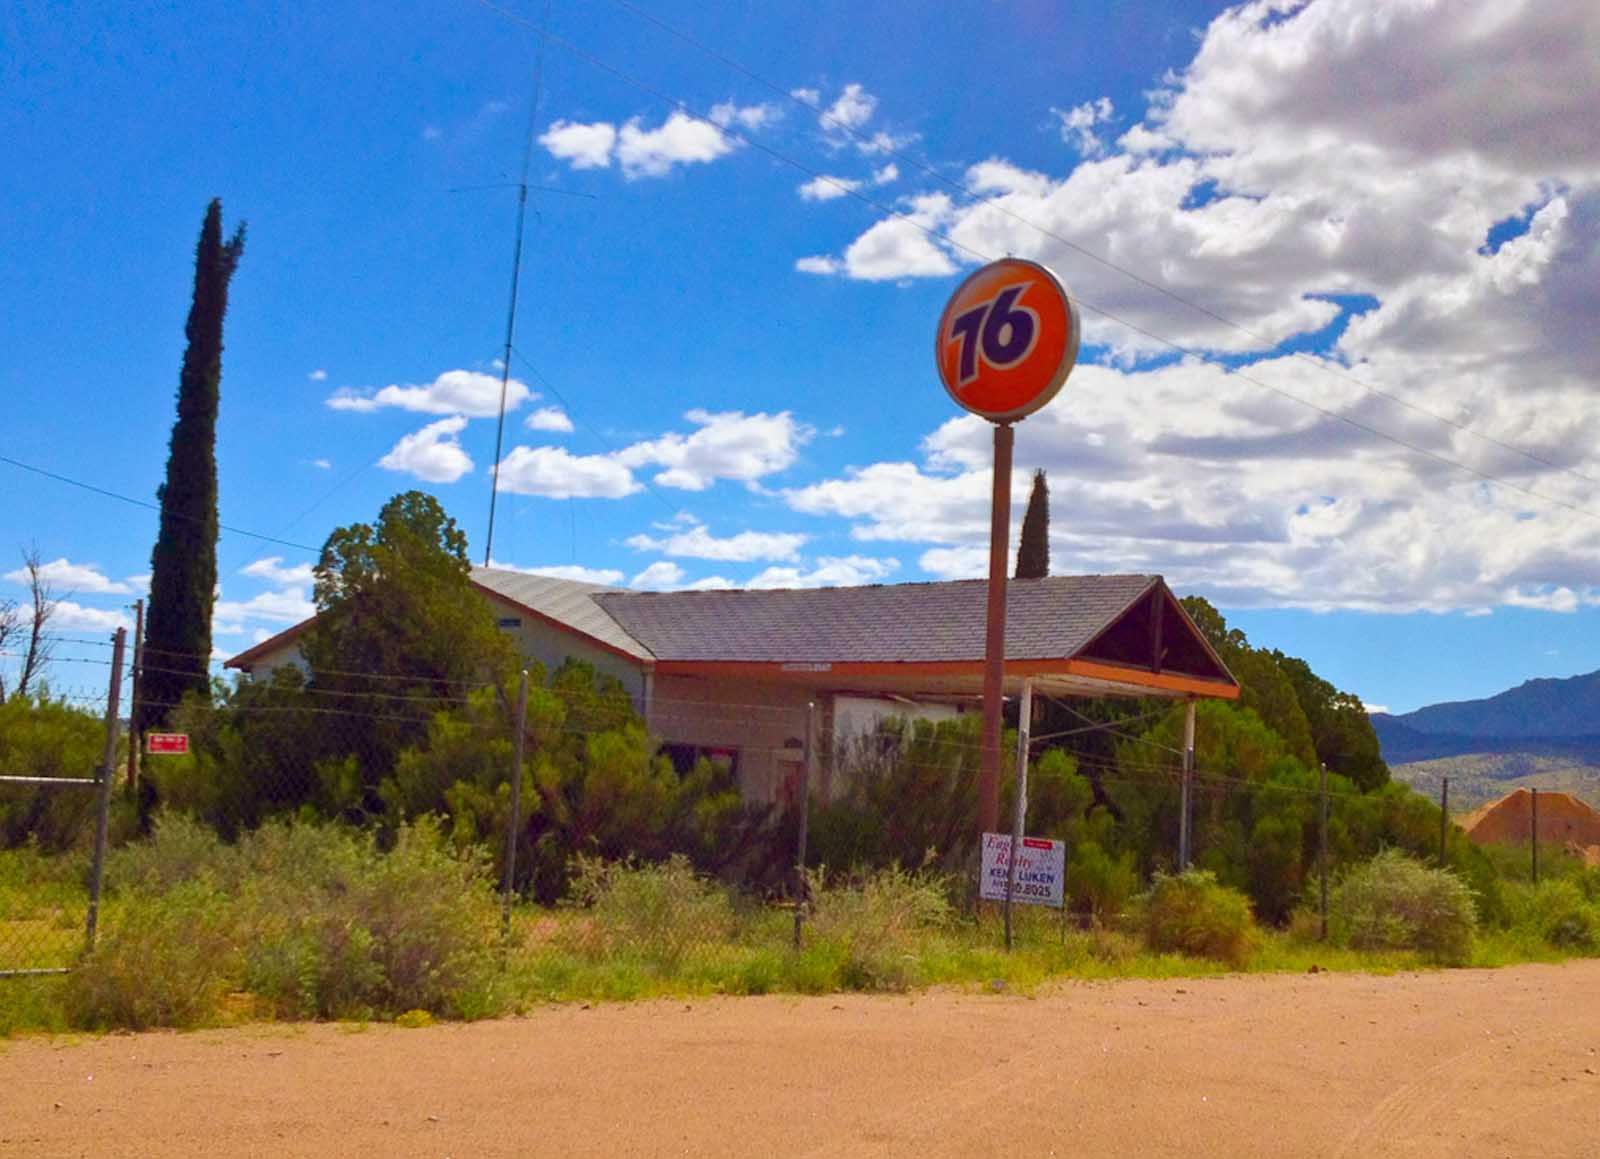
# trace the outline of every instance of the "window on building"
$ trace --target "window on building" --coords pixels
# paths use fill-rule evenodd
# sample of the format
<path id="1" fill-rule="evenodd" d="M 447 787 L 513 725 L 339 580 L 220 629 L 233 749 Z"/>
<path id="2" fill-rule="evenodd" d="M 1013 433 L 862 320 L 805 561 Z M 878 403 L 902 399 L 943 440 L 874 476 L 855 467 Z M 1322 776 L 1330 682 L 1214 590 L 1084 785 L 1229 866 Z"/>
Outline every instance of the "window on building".
<path id="1" fill-rule="evenodd" d="M 704 759 L 719 766 L 730 774 L 738 774 L 738 748 L 726 746 L 707 746 L 673 742 L 662 744 L 659 753 L 667 756 L 680 776 L 688 776 L 699 760 Z"/>

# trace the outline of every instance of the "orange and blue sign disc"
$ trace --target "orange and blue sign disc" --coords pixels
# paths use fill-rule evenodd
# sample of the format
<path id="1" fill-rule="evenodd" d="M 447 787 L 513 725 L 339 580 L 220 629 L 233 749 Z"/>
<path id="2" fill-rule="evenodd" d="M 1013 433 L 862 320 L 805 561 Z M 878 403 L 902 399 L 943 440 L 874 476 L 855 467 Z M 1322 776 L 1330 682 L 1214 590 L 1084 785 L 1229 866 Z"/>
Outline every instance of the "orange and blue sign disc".
<path id="1" fill-rule="evenodd" d="M 936 342 L 936 358 L 941 378 L 951 397 L 966 410 L 998 423 L 1013 422 L 1045 406 L 1057 393 L 1076 362 L 1081 328 L 1077 308 L 1058 279 L 1045 267 L 1029 260 L 1009 258 L 990 263 L 970 275 L 952 296 L 941 317 Z"/>

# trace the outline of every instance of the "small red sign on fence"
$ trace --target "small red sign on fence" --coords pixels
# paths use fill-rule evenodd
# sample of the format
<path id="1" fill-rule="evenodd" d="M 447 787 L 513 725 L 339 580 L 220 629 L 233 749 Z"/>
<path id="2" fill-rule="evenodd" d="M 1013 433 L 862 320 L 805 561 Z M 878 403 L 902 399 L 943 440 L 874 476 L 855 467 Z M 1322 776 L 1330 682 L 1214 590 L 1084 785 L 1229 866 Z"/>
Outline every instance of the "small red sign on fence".
<path id="1" fill-rule="evenodd" d="M 154 755 L 183 755 L 189 753 L 189 736 L 185 734 L 151 733 L 146 736 L 146 753 Z"/>

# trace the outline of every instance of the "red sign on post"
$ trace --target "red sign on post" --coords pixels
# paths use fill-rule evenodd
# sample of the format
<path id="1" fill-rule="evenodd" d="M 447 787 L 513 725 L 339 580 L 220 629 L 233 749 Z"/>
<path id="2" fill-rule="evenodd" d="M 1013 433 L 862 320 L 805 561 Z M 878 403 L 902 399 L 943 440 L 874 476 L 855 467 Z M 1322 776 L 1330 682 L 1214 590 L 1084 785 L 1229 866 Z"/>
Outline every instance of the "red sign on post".
<path id="1" fill-rule="evenodd" d="M 185 734 L 151 733 L 146 736 L 146 753 L 152 755 L 186 755 L 189 751 L 189 736 Z"/>
<path id="2" fill-rule="evenodd" d="M 1075 364 L 1080 341 L 1079 313 L 1062 285 L 1046 267 L 1027 260 L 1010 258 L 987 264 L 967 278 L 950 299 L 941 318 L 936 343 L 936 359 L 941 378 L 952 399 L 963 408 L 995 423 L 1009 423 L 1034 412 L 1053 399 Z"/>
<path id="3" fill-rule="evenodd" d="M 947 394 L 962 408 L 995 424 L 989 572 L 985 632 L 984 721 L 979 782 L 979 829 L 982 834 L 998 829 L 1008 549 L 1012 475 L 1013 423 L 1040 409 L 1054 398 L 1075 364 L 1080 344 L 1080 321 L 1076 305 L 1055 275 L 1042 264 L 1008 257 L 988 264 L 971 274 L 955 291 L 941 315 L 935 346 L 936 365 Z"/>

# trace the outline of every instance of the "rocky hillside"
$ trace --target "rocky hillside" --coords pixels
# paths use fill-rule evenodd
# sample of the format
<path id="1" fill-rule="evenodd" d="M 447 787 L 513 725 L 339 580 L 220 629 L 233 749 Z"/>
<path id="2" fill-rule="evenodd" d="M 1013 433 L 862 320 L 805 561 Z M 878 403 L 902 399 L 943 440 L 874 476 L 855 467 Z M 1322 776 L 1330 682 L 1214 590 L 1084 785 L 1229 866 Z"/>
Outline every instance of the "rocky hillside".
<path id="1" fill-rule="evenodd" d="M 1536 679 L 1488 698 L 1431 705 L 1403 715 L 1374 714 L 1371 719 L 1394 777 L 1436 798 L 1442 776 L 1451 777 L 1452 812 L 1469 811 L 1521 787 L 1568 792 L 1591 802 L 1600 802 L 1600 671 L 1596 672 L 1564 679 Z"/>

